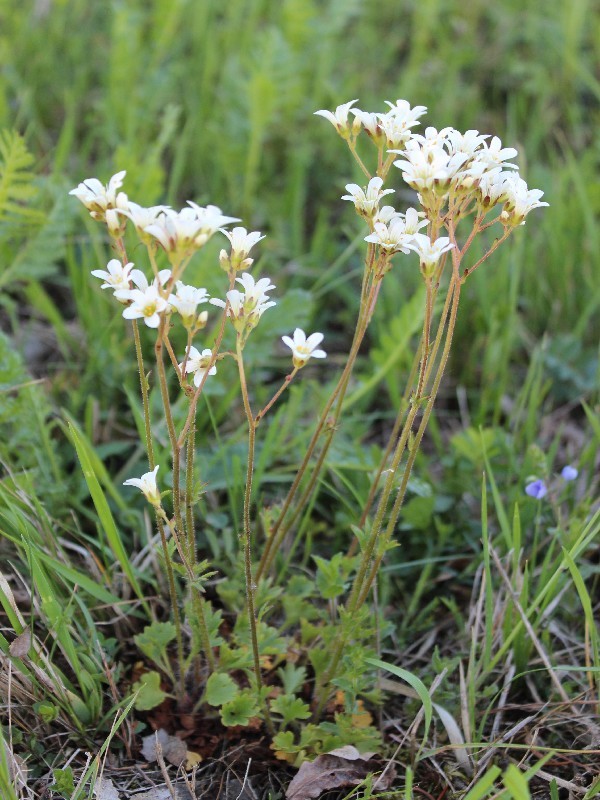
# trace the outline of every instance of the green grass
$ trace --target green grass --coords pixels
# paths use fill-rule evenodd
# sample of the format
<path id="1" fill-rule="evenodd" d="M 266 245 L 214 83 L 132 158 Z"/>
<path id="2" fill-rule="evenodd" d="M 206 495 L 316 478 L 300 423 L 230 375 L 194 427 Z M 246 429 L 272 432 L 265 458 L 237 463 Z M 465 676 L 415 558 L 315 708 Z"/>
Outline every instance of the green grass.
<path id="1" fill-rule="evenodd" d="M 133 344 L 88 271 L 105 265 L 108 251 L 100 230 L 65 193 L 83 179 L 127 169 L 127 194 L 143 203 L 213 203 L 267 234 L 256 270 L 272 277 L 285 301 L 255 334 L 250 360 L 256 404 L 265 403 L 286 365 L 272 344 L 293 323 L 325 331 L 332 375 L 347 350 L 358 303 L 363 242 L 354 215 L 339 199 L 347 182 L 362 180 L 329 125 L 312 114 L 359 96 L 362 109 L 401 97 L 429 107 L 426 124 L 485 130 L 518 147 L 522 174 L 549 202 L 466 285 L 449 369 L 400 522 L 401 547 L 389 552 L 377 597 L 394 632 L 381 643 L 380 658 L 428 688 L 444 673 L 433 699 L 457 720 L 474 773 L 456 780 L 451 751 L 425 742 L 427 727 L 419 728 L 400 757 L 409 797 L 414 783 L 439 790 L 429 758 L 443 759 L 455 796 L 485 797 L 490 789 L 524 799 L 542 753 L 575 749 L 575 739 L 558 710 L 543 729 L 537 754 L 500 739 L 519 719 L 514 707 L 541 698 L 563 703 L 569 714 L 587 691 L 586 718 L 597 724 L 599 648 L 594 618 L 599 577 L 593 553 L 598 530 L 600 248 L 596 221 L 600 210 L 598 130 L 600 86 L 595 75 L 600 18 L 593 0 L 524 2 L 297 0 L 163 0 L 99 3 L 61 0 L 17 6 L 0 23 L 0 471 L 0 663 L 11 666 L 12 687 L 0 682 L 13 750 L 27 757 L 31 780 L 39 786 L 66 763 L 71 743 L 82 738 L 95 757 L 109 737 L 120 753 L 134 742 L 135 719 L 120 712 L 128 704 L 134 633 L 163 611 L 155 596 L 167 596 L 164 572 L 143 504 L 122 493 L 121 481 L 144 471 L 143 427 Z M 299 567 L 314 572 L 313 552 L 326 557 L 346 548 L 411 365 L 405 346 L 418 332 L 418 273 L 400 264 L 390 274 L 346 399 L 347 417 L 339 429 L 315 503 L 305 510 L 280 562 L 280 578 L 288 581 Z M 207 391 L 199 419 L 201 547 L 225 574 L 234 574 L 244 480 L 245 430 L 231 375 L 223 365 L 223 382 Z M 258 506 L 267 508 L 282 497 L 308 439 L 307 418 L 329 396 L 324 382 L 304 380 L 261 427 L 254 492 Z M 522 490 L 530 475 L 552 479 L 566 463 L 577 463 L 581 478 L 540 505 Z M 212 242 L 190 266 L 189 281 L 218 292 L 217 245 Z M 0 737 L 0 783 L 7 798 L 28 796 L 11 785 Z M 27 656 L 11 656 L 11 643 L 26 630 L 33 632 Z M 407 729 L 420 710 L 414 697 L 397 711 Z M 156 425 L 159 461 L 169 451 L 166 428 Z M 504 747 L 523 771 L 507 771 Z M 571 781 L 575 765 L 552 773 Z M 151 407 L 159 411 L 159 391 L 151 391 Z M 56 747 L 42 746 L 49 733 L 56 734 Z"/>

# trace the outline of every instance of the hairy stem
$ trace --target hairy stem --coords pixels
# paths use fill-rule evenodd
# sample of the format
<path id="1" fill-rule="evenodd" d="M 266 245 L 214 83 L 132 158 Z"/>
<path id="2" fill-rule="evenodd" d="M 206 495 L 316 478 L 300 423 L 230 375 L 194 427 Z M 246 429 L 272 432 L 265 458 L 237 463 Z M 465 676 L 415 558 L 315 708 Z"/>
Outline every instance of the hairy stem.
<path id="1" fill-rule="evenodd" d="M 255 454 L 256 424 L 250 405 L 243 361 L 241 338 L 238 333 L 236 343 L 236 352 L 243 402 L 248 424 L 248 450 L 246 483 L 244 495 L 243 522 L 243 530 L 240 540 L 244 553 L 244 566 L 248 616 L 251 634 L 252 649 L 257 693 L 262 702 L 266 725 L 272 735 L 276 734 L 266 700 L 262 700 L 262 681 L 256 619 L 255 598 L 256 587 L 252 574 L 251 547 L 251 504 Z"/>

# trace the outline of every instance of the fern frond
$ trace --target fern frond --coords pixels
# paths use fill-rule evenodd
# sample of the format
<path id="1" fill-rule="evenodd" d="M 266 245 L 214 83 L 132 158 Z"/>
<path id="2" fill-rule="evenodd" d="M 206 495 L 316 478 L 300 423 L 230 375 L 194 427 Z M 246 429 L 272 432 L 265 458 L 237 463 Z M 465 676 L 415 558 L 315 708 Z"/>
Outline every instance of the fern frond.
<path id="1" fill-rule="evenodd" d="M 34 158 L 27 148 L 23 137 L 17 131 L 0 130 L 0 221 L 4 220 L 10 215 L 28 216 L 30 210 L 26 205 L 36 193 L 33 183 L 35 175 L 30 169 L 34 162 Z"/>

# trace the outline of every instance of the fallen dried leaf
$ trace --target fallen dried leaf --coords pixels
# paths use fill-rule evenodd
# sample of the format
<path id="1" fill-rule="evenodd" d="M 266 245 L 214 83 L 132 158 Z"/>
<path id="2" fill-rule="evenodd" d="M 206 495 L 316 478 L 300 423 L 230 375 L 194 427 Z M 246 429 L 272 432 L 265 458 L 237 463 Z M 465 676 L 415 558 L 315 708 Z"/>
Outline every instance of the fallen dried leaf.
<path id="1" fill-rule="evenodd" d="M 97 800 L 121 800 L 120 796 L 114 786 L 112 780 L 100 777 L 97 780 L 94 786 L 94 795 Z"/>
<path id="2" fill-rule="evenodd" d="M 18 636 L 13 640 L 9 647 L 9 654 L 13 657 L 21 659 L 26 658 L 29 652 L 31 645 L 31 632 L 29 628 L 27 628 Z"/>
<path id="3" fill-rule="evenodd" d="M 182 740 L 175 736 L 171 736 L 163 729 L 159 729 L 158 731 L 142 739 L 143 744 L 141 752 L 144 758 L 150 762 L 158 761 L 158 748 L 160 748 L 164 759 L 175 766 L 180 766 L 186 759 L 188 755 L 187 745 Z"/>
<path id="4" fill-rule="evenodd" d="M 318 797 L 327 790 L 359 785 L 369 773 L 377 770 L 377 765 L 368 763 L 374 753 L 360 753 L 354 746 L 348 745 L 325 754 L 319 756 L 312 762 L 304 762 L 289 786 L 286 793 L 286 800 L 310 800 Z M 390 768 L 383 777 L 374 781 L 374 788 L 385 790 L 389 788 L 395 776 L 395 772 Z"/>
<path id="5" fill-rule="evenodd" d="M 173 800 L 172 794 L 168 787 L 153 787 L 152 789 L 131 795 L 131 800 Z M 175 784 L 173 787 L 177 796 L 177 800 L 194 800 L 194 799 L 188 788 L 181 784 Z"/>

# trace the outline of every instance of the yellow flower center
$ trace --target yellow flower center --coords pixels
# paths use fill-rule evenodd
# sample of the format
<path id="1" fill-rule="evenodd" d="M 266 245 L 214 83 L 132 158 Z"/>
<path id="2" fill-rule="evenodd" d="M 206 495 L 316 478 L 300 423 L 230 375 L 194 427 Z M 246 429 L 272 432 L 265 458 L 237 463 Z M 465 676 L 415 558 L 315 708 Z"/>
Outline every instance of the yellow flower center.
<path id="1" fill-rule="evenodd" d="M 156 312 L 157 308 L 155 302 L 151 302 L 146 305 L 143 309 L 143 313 L 145 317 L 149 317 L 153 316 Z"/>

